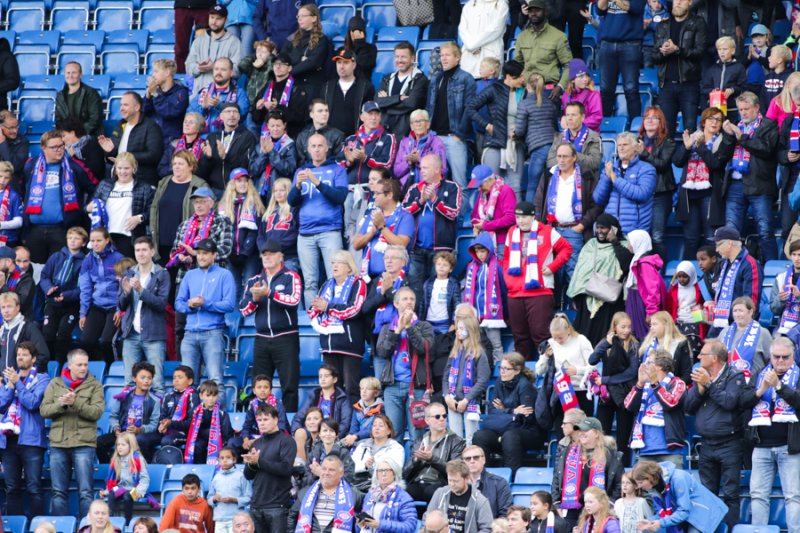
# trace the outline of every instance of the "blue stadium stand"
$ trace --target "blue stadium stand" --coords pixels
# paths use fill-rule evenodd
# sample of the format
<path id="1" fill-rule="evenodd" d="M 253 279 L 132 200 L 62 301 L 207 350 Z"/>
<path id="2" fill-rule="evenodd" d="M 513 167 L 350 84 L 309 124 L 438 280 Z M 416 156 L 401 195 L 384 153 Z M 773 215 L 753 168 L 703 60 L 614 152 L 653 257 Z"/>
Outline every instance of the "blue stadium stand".
<path id="1" fill-rule="evenodd" d="M 137 21 L 139 29 L 146 30 L 152 32 L 169 30 L 173 35 L 173 43 L 174 41 L 174 13 L 173 2 L 169 1 L 149 0 L 144 0 L 139 11 L 139 16 Z"/>
<path id="2" fill-rule="evenodd" d="M 626 118 L 621 116 L 616 116 L 612 117 L 604 117 L 601 122 L 600 127 L 600 134 L 613 134 L 615 135 L 619 133 L 623 132 L 626 124 Z"/>
<path id="3" fill-rule="evenodd" d="M 136 45 L 139 54 L 144 54 L 148 46 L 149 38 L 149 32 L 146 30 L 116 30 L 109 32 L 106 36 L 106 41 L 107 45 Z M 105 50 L 107 46 L 102 49 Z"/>
<path id="4" fill-rule="evenodd" d="M 54 121 L 55 105 L 55 93 L 48 91 L 24 91 L 17 101 L 19 122 L 28 123 L 37 122 Z"/>
<path id="5" fill-rule="evenodd" d="M 780 533 L 780 527 L 773 525 L 756 525 L 742 524 L 738 524 L 733 527 L 732 533 Z"/>
<path id="6" fill-rule="evenodd" d="M 106 36 L 106 32 L 99 30 L 71 30 L 63 33 L 63 38 L 64 44 L 77 45 L 92 45 L 97 53 L 102 49 Z"/>
<path id="7" fill-rule="evenodd" d="M 174 49 L 173 45 L 154 44 L 150 44 L 144 56 L 144 71 L 147 75 L 152 74 L 154 68 L 153 65 L 155 61 L 163 59 L 174 59 Z"/>
<path id="8" fill-rule="evenodd" d="M 416 48 L 419 42 L 419 28 L 415 26 L 409 27 L 384 26 L 378 29 L 377 42 L 384 43 L 392 43 L 392 47 L 396 42 L 408 41 Z"/>
<path id="9" fill-rule="evenodd" d="M 61 36 L 60 31 L 26 31 L 20 32 L 17 36 L 17 43 L 21 45 L 47 45 L 51 54 L 55 54 L 60 44 Z"/>
<path id="10" fill-rule="evenodd" d="M 368 27 L 379 28 L 389 26 L 397 26 L 397 13 L 391 1 L 385 0 L 368 0 L 364 2 L 362 9 L 362 15 L 365 20 Z"/>
<path id="11" fill-rule="evenodd" d="M 18 33 L 26 31 L 40 31 L 44 30 L 45 18 L 45 6 L 44 2 L 31 1 L 27 0 L 18 0 L 10 3 L 5 15 L 6 28 L 14 31 Z"/>
<path id="12" fill-rule="evenodd" d="M 116 30 L 131 30 L 133 22 L 133 7 L 132 2 L 121 0 L 100 0 L 94 12 L 93 25 L 93 29 L 102 30 L 108 32 Z"/>
<path id="13" fill-rule="evenodd" d="M 228 415 L 229 415 L 231 424 L 234 431 L 238 433 L 242 430 L 246 413 L 242 412 L 229 412 Z"/>
<path id="14" fill-rule="evenodd" d="M 394 72 L 394 53 L 393 49 L 385 50 L 378 49 L 376 59 L 376 65 L 372 75 L 372 82 L 376 92 L 380 84 L 381 80 L 385 74 L 389 74 Z"/>
<path id="15" fill-rule="evenodd" d="M 100 54 L 100 69 L 103 74 L 113 75 L 124 74 L 139 74 L 139 50 L 137 44 L 106 44 Z"/>
<path id="16" fill-rule="evenodd" d="M 51 29 L 59 31 L 63 33 L 69 31 L 82 31 L 87 29 L 89 24 L 89 2 L 81 0 L 57 0 L 49 14 L 48 24 Z"/>
<path id="17" fill-rule="evenodd" d="M 17 60 L 19 66 L 20 76 L 23 79 L 29 76 L 45 74 L 49 72 L 50 54 L 48 45 L 17 45 L 14 50 L 14 54 Z"/>
<path id="18" fill-rule="evenodd" d="M 0 38 L 5 38 L 9 43 L 12 52 L 14 50 L 16 42 L 16 32 L 9 30 L 0 31 Z"/>
<path id="19" fill-rule="evenodd" d="M 356 7 L 354 2 L 343 0 L 337 0 L 335 1 L 322 1 L 319 6 L 321 21 L 324 25 L 325 29 L 334 35 L 346 35 L 349 19 L 356 15 Z"/>
<path id="20" fill-rule="evenodd" d="M 95 59 L 97 55 L 97 49 L 91 44 L 63 44 L 59 50 L 56 59 L 56 72 L 63 75 L 68 62 L 76 62 L 80 64 L 84 75 L 93 75 L 95 72 Z"/>
<path id="21" fill-rule="evenodd" d="M 22 90 L 40 90 L 59 91 L 63 88 L 65 81 L 63 76 L 59 75 L 33 75 L 22 80 L 23 85 Z"/>
<path id="22" fill-rule="evenodd" d="M 113 81 L 112 86 L 112 94 L 121 94 L 126 91 L 131 90 L 138 91 L 142 91 L 146 88 L 147 80 L 147 76 L 136 74 L 115 74 L 112 78 Z"/>
<path id="23" fill-rule="evenodd" d="M 106 99 L 109 95 L 111 84 L 111 79 L 110 75 L 100 74 L 86 76 L 85 74 L 82 78 L 82 82 L 91 87 L 97 90 L 101 97 L 101 98 Z"/>
<path id="24" fill-rule="evenodd" d="M 29 527 L 31 531 L 35 531 L 40 522 L 51 522 L 55 527 L 57 533 L 74 533 L 77 523 L 75 516 L 37 516 L 32 519 Z"/>

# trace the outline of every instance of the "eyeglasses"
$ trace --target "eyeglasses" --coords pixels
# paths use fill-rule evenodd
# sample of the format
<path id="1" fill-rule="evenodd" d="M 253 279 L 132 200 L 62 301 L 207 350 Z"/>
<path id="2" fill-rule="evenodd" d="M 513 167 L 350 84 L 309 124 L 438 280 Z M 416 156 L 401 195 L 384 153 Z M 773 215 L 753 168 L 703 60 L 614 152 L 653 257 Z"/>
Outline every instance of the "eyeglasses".
<path id="1" fill-rule="evenodd" d="M 485 457 L 482 455 L 475 455 L 471 456 L 462 456 L 462 459 L 467 462 L 476 461 L 480 460 L 478 459 L 482 459 Z"/>
<path id="2" fill-rule="evenodd" d="M 794 356 L 790 355 L 783 355 L 785 356 L 777 355 L 773 354 L 772 357 L 773 359 L 778 360 L 788 360 L 792 358 Z"/>
<path id="3" fill-rule="evenodd" d="M 647 121 L 659 121 L 660 119 L 659 117 L 655 116 L 647 116 L 642 120 Z"/>
<path id="4" fill-rule="evenodd" d="M 379 474 L 393 473 L 393 471 L 391 468 L 387 468 L 385 469 L 378 469 L 375 471 Z"/>
<path id="5" fill-rule="evenodd" d="M 716 123 L 720 123 L 724 120 L 720 117 L 711 117 L 705 120 Z"/>
<path id="6" fill-rule="evenodd" d="M 430 418 L 438 420 L 446 419 L 447 415 L 445 414 L 432 414 L 428 416 L 430 417 Z"/>
<path id="7" fill-rule="evenodd" d="M 59 144 L 61 145 L 53 146 L 46 146 L 45 148 L 49 150 L 58 151 L 64 150 L 65 149 L 65 145 L 63 144 Z"/>
<path id="8" fill-rule="evenodd" d="M 514 368 L 509 366 L 505 366 L 501 365 L 500 367 L 500 371 L 510 371 L 514 370 Z"/>

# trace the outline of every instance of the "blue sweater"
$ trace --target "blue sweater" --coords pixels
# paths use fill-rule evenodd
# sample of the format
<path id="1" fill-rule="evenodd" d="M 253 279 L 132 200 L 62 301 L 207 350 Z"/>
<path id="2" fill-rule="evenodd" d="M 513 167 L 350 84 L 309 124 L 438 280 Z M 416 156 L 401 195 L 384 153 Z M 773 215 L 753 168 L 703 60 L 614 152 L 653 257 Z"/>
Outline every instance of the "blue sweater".
<path id="1" fill-rule="evenodd" d="M 119 284 L 113 266 L 125 256 L 118 252 L 112 244 L 108 244 L 104 250 L 98 254 L 93 252 L 87 255 L 82 264 L 79 278 L 80 296 L 80 317 L 86 317 L 90 306 L 93 306 L 108 310 L 116 307 Z"/>
<path id="2" fill-rule="evenodd" d="M 37 374 L 30 388 L 26 388 L 22 379 L 18 380 L 15 386 L 11 387 L 7 381 L 0 389 L 0 413 L 5 414 L 13 401 L 18 398 L 20 402 L 20 433 L 18 439 L 18 445 L 32 446 L 47 448 L 49 443 L 45 435 L 44 422 L 39 409 L 43 399 L 45 391 L 51 379 L 47 373 L 42 372 Z M 4 432 L 0 432 L 0 448 L 5 449 L 6 445 L 6 437 Z"/>
<path id="3" fill-rule="evenodd" d="M 643 20 L 644 11 L 646 4 L 646 0 L 630 0 L 630 7 L 628 11 L 623 11 L 616 7 L 616 0 L 609 0 L 608 10 L 598 10 L 599 16 L 605 16 L 599 30 L 599 40 L 611 42 L 636 41 L 642 41 L 644 35 Z"/>
<path id="4" fill-rule="evenodd" d="M 235 466 L 227 470 L 219 469 L 213 478 L 208 495 L 207 501 L 214 511 L 213 517 L 216 522 L 232 520 L 234 515 L 241 510 L 244 510 L 250 503 L 252 492 L 251 484 L 244 478 L 243 471 L 236 469 Z M 214 502 L 213 497 L 217 494 L 226 497 L 236 497 L 238 500 L 236 504 L 232 503 Z"/>
<path id="5" fill-rule="evenodd" d="M 46 296 L 47 303 L 56 307 L 61 307 L 78 303 L 80 296 L 80 290 L 78 284 L 79 276 L 85 256 L 83 250 L 73 254 L 65 247 L 49 257 L 42 271 L 39 284 L 40 288 L 45 295 L 53 287 L 58 286 L 59 290 L 51 296 Z M 58 302 L 53 299 L 60 294 L 64 297 L 64 301 Z M 64 265 L 68 260 L 71 265 Z"/>
<path id="6" fill-rule="evenodd" d="M 236 284 L 230 271 L 215 264 L 207 269 L 197 268 L 188 271 L 181 282 L 175 305 L 176 311 L 186 313 L 186 331 L 208 331 L 225 327 L 225 314 L 233 311 L 236 307 Z M 199 308 L 189 308 L 187 301 L 197 296 L 203 296 L 204 304 Z"/>
<path id="7" fill-rule="evenodd" d="M 299 168 L 295 173 L 293 184 L 288 197 L 288 201 L 291 206 L 300 206 L 299 213 L 299 235 L 315 235 L 329 231 L 338 231 L 342 230 L 343 206 L 348 194 L 348 177 L 345 169 L 331 161 L 327 161 L 320 166 L 306 165 Z M 320 181 L 319 186 L 314 186 L 310 181 L 306 181 L 299 190 L 296 186 L 298 173 L 308 168 L 312 170 L 314 174 Z"/>

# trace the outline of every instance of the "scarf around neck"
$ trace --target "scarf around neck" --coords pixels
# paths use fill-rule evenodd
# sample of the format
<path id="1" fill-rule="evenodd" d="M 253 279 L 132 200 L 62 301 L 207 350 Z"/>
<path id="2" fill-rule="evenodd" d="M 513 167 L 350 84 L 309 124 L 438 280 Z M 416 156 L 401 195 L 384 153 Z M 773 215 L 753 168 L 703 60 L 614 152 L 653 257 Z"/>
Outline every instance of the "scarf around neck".
<path id="1" fill-rule="evenodd" d="M 641 449 L 645 447 L 644 432 L 644 425 L 663 428 L 665 424 L 663 409 L 649 381 L 644 384 L 639 410 L 635 418 L 630 444 L 630 449 Z M 665 389 L 671 383 L 674 378 L 673 373 L 668 373 L 660 382 L 661 387 Z"/>
<path id="2" fill-rule="evenodd" d="M 191 398 L 194 393 L 194 389 L 191 387 L 187 387 L 181 394 L 176 404 L 175 410 L 171 419 L 174 422 L 179 422 L 184 420 L 188 413 L 191 401 Z"/>
<path id="3" fill-rule="evenodd" d="M 85 382 L 88 377 L 87 373 L 87 378 L 79 379 L 73 379 L 71 375 L 71 371 L 65 367 L 62 371 L 61 376 L 65 386 L 71 390 L 75 390 L 81 386 Z"/>
<path id="4" fill-rule="evenodd" d="M 201 227 L 199 218 L 197 214 L 193 214 L 187 221 L 183 234 L 182 243 L 190 246 L 193 248 L 202 240 L 209 237 L 211 228 L 215 217 L 215 212 L 211 211 L 205 218 Z M 187 254 L 185 248 L 181 246 L 171 255 L 167 264 L 167 268 L 178 266 L 180 262 L 180 257 Z"/>
<path id="5" fill-rule="evenodd" d="M 732 262 L 726 260 L 730 265 L 721 282 L 717 291 L 714 312 L 713 327 L 725 328 L 729 323 L 729 320 L 736 277 L 742 262 L 747 256 L 747 252 L 745 251 Z"/>
<path id="6" fill-rule="evenodd" d="M 374 334 L 379 334 L 383 325 L 391 323 L 397 316 L 397 312 L 392 301 L 380 305 L 377 309 L 375 315 L 373 331 Z M 401 287 L 404 279 L 405 272 L 401 270 L 392 285 L 393 290 L 396 291 Z M 379 294 L 383 294 L 383 288 L 382 286 L 383 278 L 379 278 L 376 289 Z"/>
<path id="7" fill-rule="evenodd" d="M 785 277 L 782 289 L 783 292 L 787 292 L 789 295 L 785 303 L 785 307 L 780 319 L 778 331 L 780 334 L 785 335 L 800 322 L 800 304 L 791 289 L 794 272 L 794 265 L 788 264 L 785 273 Z"/>
<path id="8" fill-rule="evenodd" d="M 751 153 L 743 147 L 738 141 L 735 148 L 731 165 L 732 170 L 741 174 L 749 174 Z M 756 119 L 748 124 L 741 121 L 738 124 L 739 129 L 743 131 L 743 137 L 750 138 L 760 126 L 762 119 L 760 112 Z"/>
<path id="9" fill-rule="evenodd" d="M 571 202 L 574 221 L 580 221 L 583 215 L 582 196 L 582 181 L 580 165 L 575 164 L 573 184 L 573 189 Z M 560 178 L 560 168 L 556 165 L 552 176 L 548 185 L 547 200 L 547 221 L 551 223 L 558 222 L 556 218 L 556 208 L 558 185 Z"/>
<path id="10" fill-rule="evenodd" d="M 495 177 L 495 182 L 488 193 L 480 193 L 478 197 L 478 216 L 481 221 L 489 221 L 493 220 L 498 200 L 501 192 L 505 183 L 502 177 Z"/>
<path id="11" fill-rule="evenodd" d="M 334 497 L 334 508 L 333 519 L 330 525 L 332 533 L 350 533 L 353 527 L 354 517 L 354 499 L 352 490 L 347 482 L 343 478 L 336 489 Z M 321 481 L 317 480 L 310 488 L 302 501 L 294 533 L 311 533 L 313 527 L 314 511 L 321 487 Z"/>
<path id="12" fill-rule="evenodd" d="M 583 472 L 581 453 L 583 448 L 578 444 L 573 444 L 568 451 L 565 463 L 564 474 L 564 479 L 562 487 L 562 501 L 560 505 L 561 509 L 581 509 L 580 497 L 582 470 Z M 591 460 L 590 467 L 589 482 L 588 486 L 593 486 L 605 490 L 606 479 L 605 472 L 605 464 Z"/>
<path id="13" fill-rule="evenodd" d="M 202 153 L 202 141 L 199 136 L 195 140 L 192 144 L 190 149 L 188 147 L 188 143 L 186 139 L 186 135 L 182 135 L 178 140 L 175 148 L 174 153 L 176 153 L 182 150 L 190 150 L 198 161 L 200 160 Z"/>
<path id="14" fill-rule="evenodd" d="M 770 426 L 774 423 L 797 423 L 798 419 L 795 408 L 775 393 L 774 387 L 770 387 L 762 396 L 752 411 L 752 418 L 748 425 L 752 427 L 765 426 Z M 796 389 L 800 375 L 800 367 L 794 362 L 792 366 L 780 379 L 782 386 Z M 770 363 L 759 373 L 756 384 L 756 390 L 760 387 L 767 372 L 773 369 L 773 365 Z"/>
<path id="15" fill-rule="evenodd" d="M 33 170 L 29 193 L 28 204 L 25 210 L 26 214 L 31 215 L 41 215 L 45 195 L 46 185 L 47 164 L 44 156 L 42 153 L 37 160 Z M 65 153 L 60 165 L 61 187 L 62 209 L 64 213 L 79 210 L 78 196 L 73 173 L 70 163 L 70 156 Z"/>
<path id="16" fill-rule="evenodd" d="M 734 338 L 738 328 L 735 322 L 729 326 L 724 339 L 724 343 L 729 353 L 728 363 L 735 368 L 743 372 L 749 381 L 753 359 L 755 355 L 761 332 L 761 325 L 753 319 L 739 339 L 738 343 L 734 344 Z"/>
<path id="17" fill-rule="evenodd" d="M 539 269 L 538 256 L 538 236 L 539 222 L 534 219 L 529 235 L 526 252 L 525 283 L 525 289 L 530 290 L 534 290 L 542 287 L 542 282 Z M 515 225 L 508 235 L 510 243 L 509 260 L 509 265 L 507 271 L 508 275 L 518 277 L 522 275 L 522 232 L 519 227 Z"/>
<path id="18" fill-rule="evenodd" d="M 332 277 L 328 279 L 320 291 L 319 295 L 329 304 L 328 309 L 331 305 L 342 304 L 346 304 L 349 299 L 350 293 L 357 280 L 354 275 L 349 275 L 345 280 L 337 298 L 336 293 L 336 279 Z M 320 313 L 312 309 L 309 312 L 313 329 L 322 335 L 330 335 L 344 333 L 343 322 L 339 319 L 331 316 L 328 312 Z"/>
<path id="19" fill-rule="evenodd" d="M 13 400 L 9 405 L 7 410 L 0 420 L 0 432 L 12 433 L 16 435 L 20 434 L 20 427 L 22 408 L 19 395 L 15 391 Z M 35 367 L 32 367 L 28 375 L 22 381 L 23 387 L 26 391 L 31 389 L 38 381 L 37 371 Z"/>
<path id="20" fill-rule="evenodd" d="M 462 390 L 463 397 L 466 397 L 471 391 L 475 383 L 475 374 L 476 368 L 475 359 L 462 348 L 451 361 L 448 376 L 448 393 L 452 396 L 456 396 L 458 380 L 460 375 L 461 363 L 462 358 L 466 358 L 463 369 Z M 480 416 L 478 404 L 475 400 L 469 400 L 465 416 L 467 420 L 479 420 Z"/>
<path id="21" fill-rule="evenodd" d="M 572 143 L 578 153 L 581 153 L 584 144 L 588 136 L 590 130 L 588 128 L 585 124 L 583 124 L 577 134 L 573 137 L 569 128 L 566 128 L 563 135 L 562 140 L 564 142 Z"/>
<path id="22" fill-rule="evenodd" d="M 216 402 L 212 410 L 211 422 L 209 432 L 207 447 L 207 458 L 206 463 L 219 468 L 219 453 L 222 447 L 221 416 L 220 402 Z M 203 416 L 204 406 L 201 402 L 195 410 L 192 417 L 192 421 L 188 432 L 184 459 L 186 464 L 194 464 L 194 459 L 198 436 Z"/>
<path id="23" fill-rule="evenodd" d="M 498 328 L 506 328 L 502 303 L 501 284 L 500 278 L 502 269 L 495 253 L 490 253 L 487 263 L 481 263 L 476 260 L 471 261 L 468 266 L 465 280 L 464 301 L 477 308 L 478 303 L 478 287 L 483 284 L 484 301 L 481 309 L 477 309 L 481 327 Z M 486 275 L 481 275 L 483 271 Z"/>

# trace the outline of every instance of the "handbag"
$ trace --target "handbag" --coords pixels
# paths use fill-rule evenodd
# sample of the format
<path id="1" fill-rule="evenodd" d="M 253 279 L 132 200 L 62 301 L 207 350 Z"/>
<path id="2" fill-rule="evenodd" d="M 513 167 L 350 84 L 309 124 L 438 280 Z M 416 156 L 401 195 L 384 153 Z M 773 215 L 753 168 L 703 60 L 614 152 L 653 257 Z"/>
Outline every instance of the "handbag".
<path id="1" fill-rule="evenodd" d="M 434 9 L 432 0 L 393 0 L 393 4 L 397 13 L 397 17 L 401 26 L 423 26 L 432 23 L 434 19 Z"/>
<path id="2" fill-rule="evenodd" d="M 593 271 L 590 276 L 585 289 L 585 293 L 591 297 L 607 303 L 614 302 L 619 298 L 622 290 L 622 282 L 595 271 Z M 593 258 L 593 264 L 596 264 L 596 249 Z"/>
<path id="3" fill-rule="evenodd" d="M 412 372 L 409 390 L 410 403 L 409 404 L 409 414 L 412 425 L 416 429 L 426 429 L 428 425 L 425 419 L 425 410 L 430 403 L 431 399 L 430 390 L 431 390 L 429 360 L 429 346 L 427 340 L 425 342 L 426 385 L 426 390 L 421 399 L 417 400 L 414 397 L 414 388 L 416 368 L 418 361 L 418 355 L 415 351 L 412 361 Z"/>

